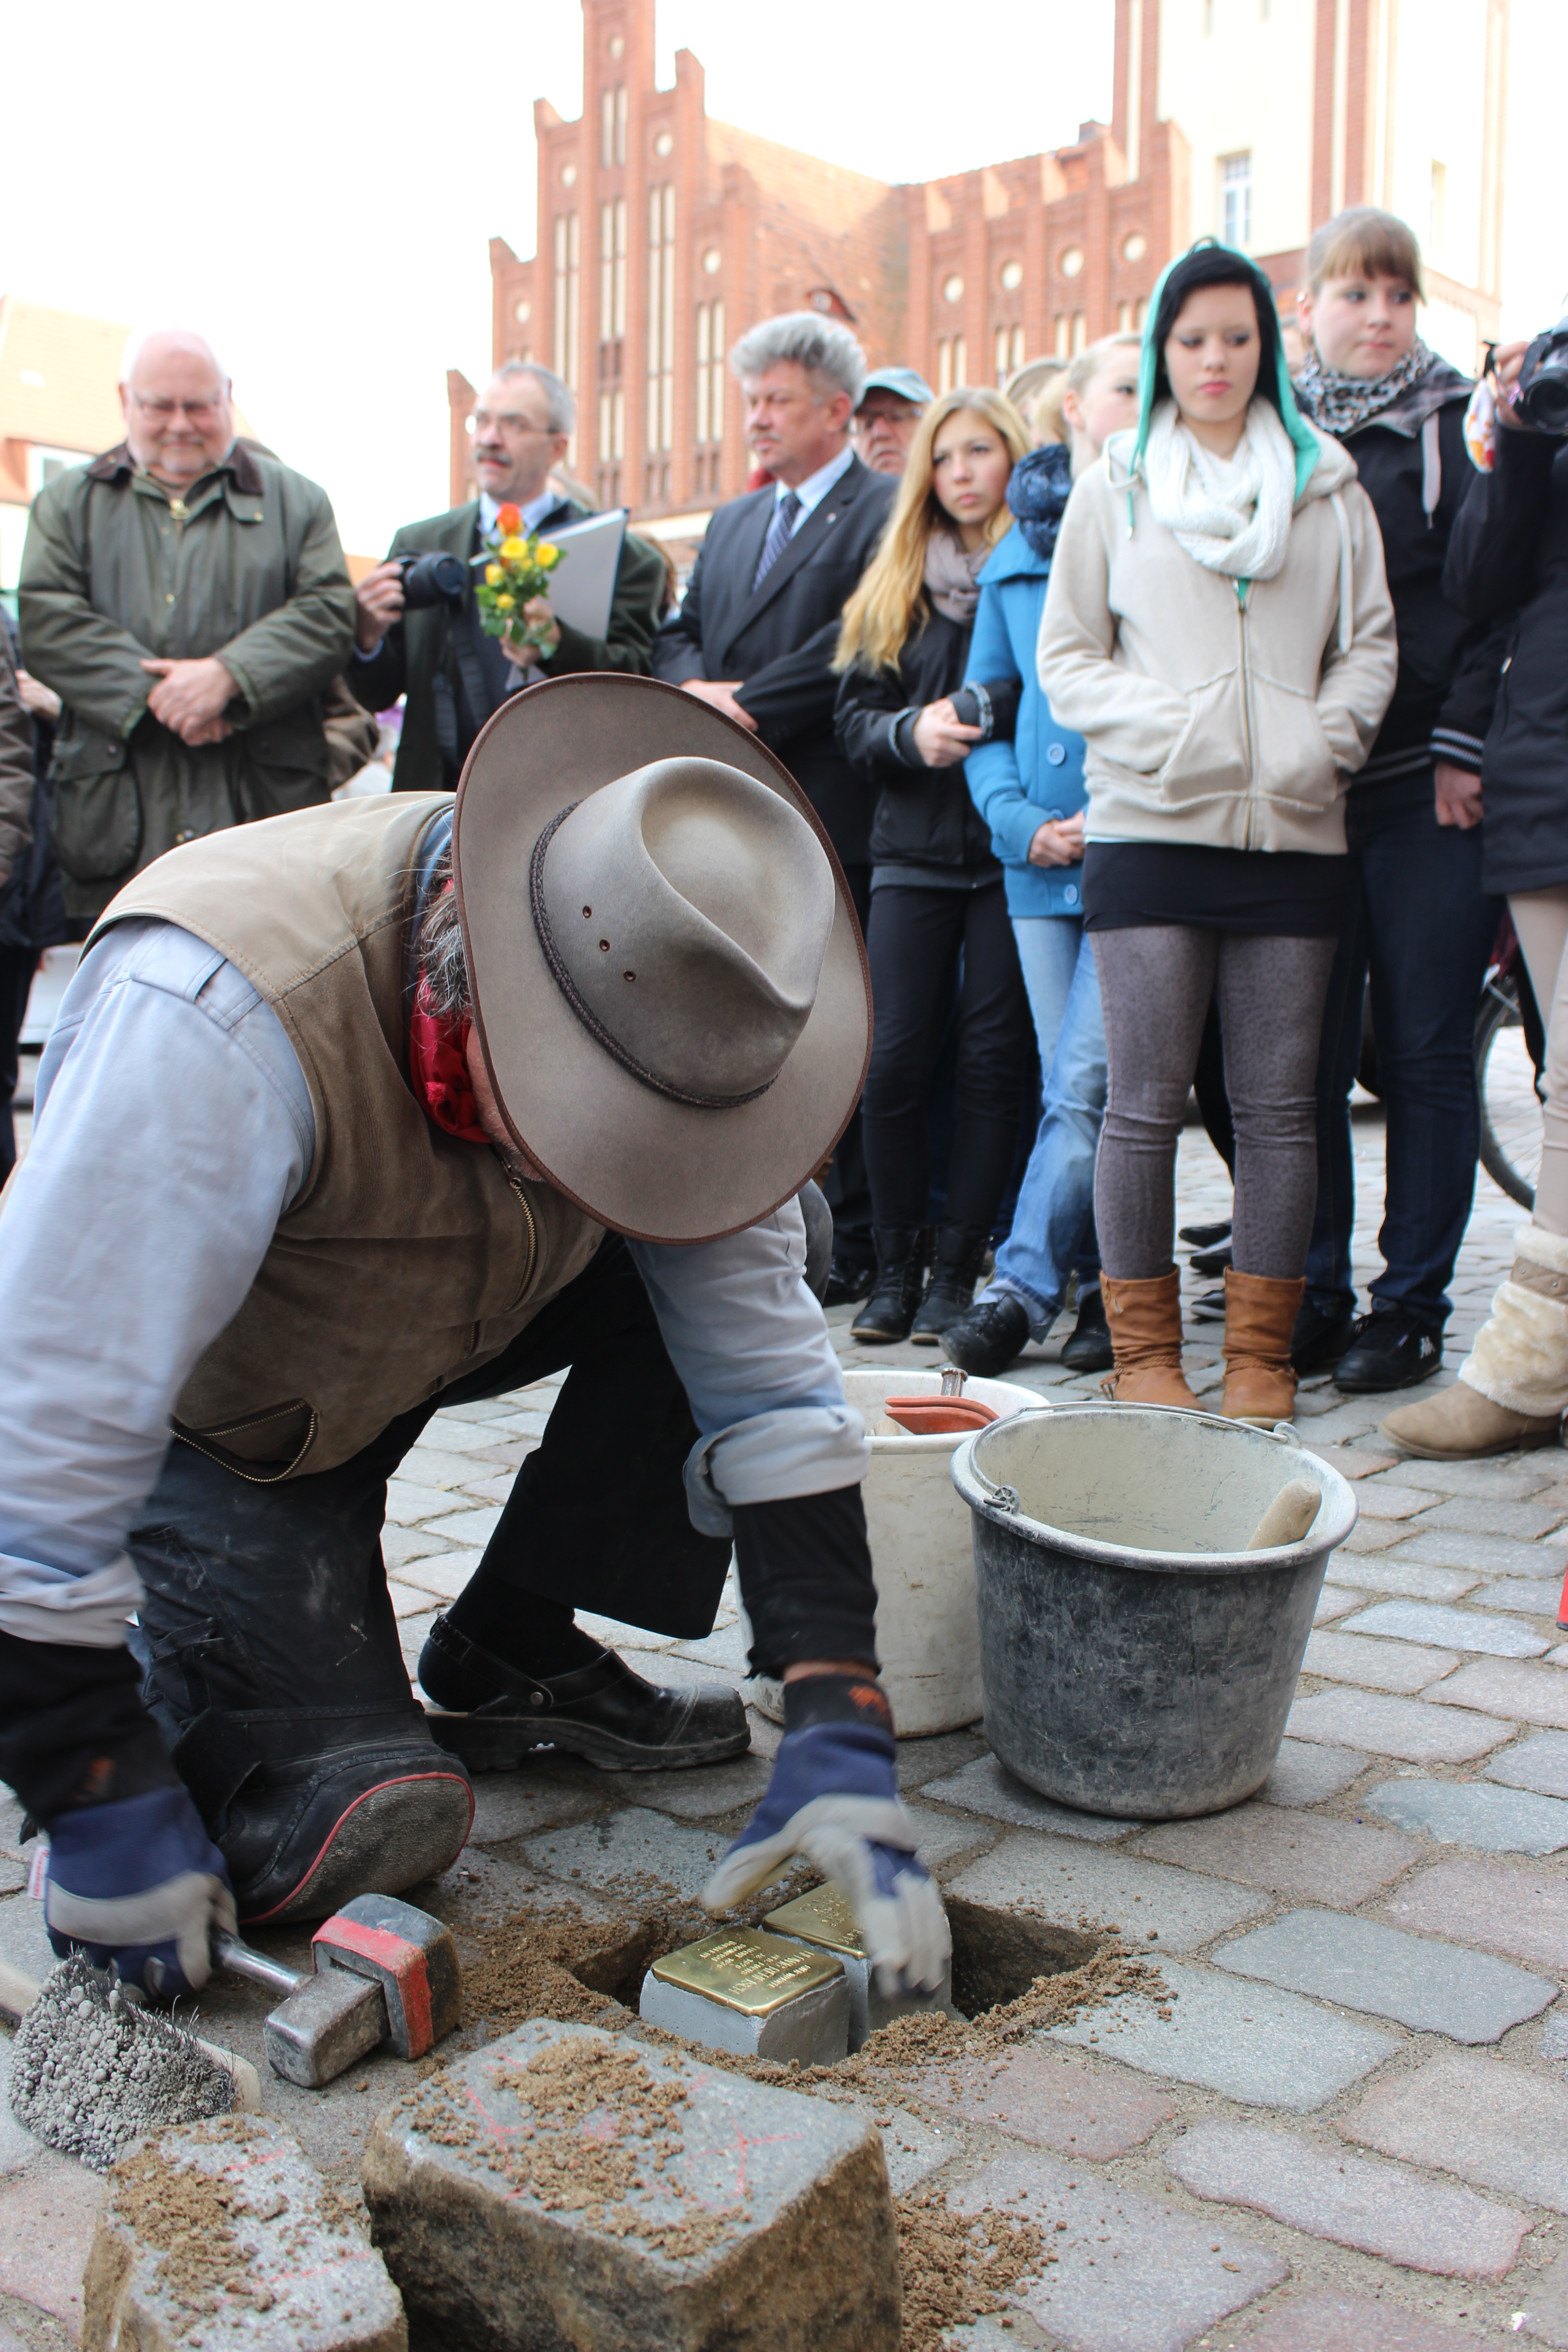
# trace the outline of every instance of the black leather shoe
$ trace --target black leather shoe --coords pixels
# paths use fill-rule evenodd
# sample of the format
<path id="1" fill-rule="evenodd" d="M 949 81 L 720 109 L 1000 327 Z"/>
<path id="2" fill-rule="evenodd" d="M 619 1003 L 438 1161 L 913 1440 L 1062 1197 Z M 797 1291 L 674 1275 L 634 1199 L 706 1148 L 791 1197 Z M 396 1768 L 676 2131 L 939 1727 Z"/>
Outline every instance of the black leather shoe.
<path id="1" fill-rule="evenodd" d="M 1097 1287 L 1080 1297 L 1075 1328 L 1061 1349 L 1061 1362 L 1075 1373 L 1085 1374 L 1110 1370 L 1113 1364 L 1113 1352 L 1101 1291 Z"/>
<path id="2" fill-rule="evenodd" d="M 1210 1280 L 1224 1274 L 1232 1265 L 1232 1249 L 1228 1237 L 1223 1244 L 1194 1252 L 1189 1261 L 1193 1272 L 1203 1279 Z"/>
<path id="3" fill-rule="evenodd" d="M 872 1262 L 850 1258 L 835 1254 L 831 1261 L 828 1280 L 823 1302 L 826 1308 L 858 1302 L 868 1295 L 874 1282 L 876 1270 Z"/>
<path id="4" fill-rule="evenodd" d="M 1356 1319 L 1352 1307 L 1342 1307 L 1331 1312 L 1319 1307 L 1309 1298 L 1304 1298 L 1295 1323 L 1291 1345 L 1291 1361 L 1299 1376 L 1305 1377 L 1331 1369 L 1342 1361 L 1356 1335 Z"/>
<path id="5" fill-rule="evenodd" d="M 1179 1228 L 1178 1239 L 1196 1249 L 1208 1250 L 1222 1243 L 1228 1243 L 1232 1234 L 1232 1221 L 1227 1219 L 1223 1221 Z"/>
<path id="6" fill-rule="evenodd" d="M 990 1245 L 989 1231 L 942 1226 L 937 1233 L 933 1267 L 926 1291 L 911 1324 L 910 1336 L 918 1345 L 938 1344 L 947 1330 L 968 1312 L 973 1303 L 975 1284 Z"/>
<path id="7" fill-rule="evenodd" d="M 726 1685 L 658 1686 L 642 1679 L 609 1649 L 585 1666 L 554 1677 L 531 1678 L 469 1640 L 438 1615 L 420 1654 L 419 1682 L 435 1709 L 426 1718 L 435 1739 L 475 1771 L 516 1768 L 529 1752 L 546 1746 L 570 1750 L 600 1768 L 637 1771 L 680 1768 L 718 1761 L 747 1750 L 751 1734 L 739 1694 Z"/>
<path id="8" fill-rule="evenodd" d="M 967 1374 L 997 1378 L 1016 1360 L 1031 1336 L 1028 1316 L 1021 1302 L 1008 1293 L 981 1302 L 943 1334 L 944 1353 Z"/>
<path id="9" fill-rule="evenodd" d="M 908 1339 L 921 1299 L 929 1245 L 929 1229 L 877 1229 L 878 1275 L 866 1303 L 850 1325 L 851 1338 L 858 1341 L 876 1344 L 895 1343 Z"/>
<path id="10" fill-rule="evenodd" d="M 1374 1311 L 1357 1319 L 1352 1339 L 1334 1373 L 1335 1386 L 1347 1392 L 1381 1392 L 1412 1387 L 1434 1376 L 1442 1368 L 1443 1329 L 1410 1317 L 1405 1310 L 1396 1307 Z"/>

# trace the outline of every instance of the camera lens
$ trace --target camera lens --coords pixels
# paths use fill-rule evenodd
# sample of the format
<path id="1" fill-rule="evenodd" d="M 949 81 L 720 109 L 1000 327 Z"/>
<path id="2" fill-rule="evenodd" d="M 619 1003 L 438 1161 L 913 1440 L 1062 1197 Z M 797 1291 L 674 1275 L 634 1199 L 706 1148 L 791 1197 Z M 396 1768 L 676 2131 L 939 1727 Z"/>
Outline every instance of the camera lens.
<path id="1" fill-rule="evenodd" d="M 423 609 L 444 603 L 457 604 L 463 603 L 468 572 L 459 558 L 448 552 L 429 552 L 405 560 L 403 577 L 404 602 L 406 609 Z"/>

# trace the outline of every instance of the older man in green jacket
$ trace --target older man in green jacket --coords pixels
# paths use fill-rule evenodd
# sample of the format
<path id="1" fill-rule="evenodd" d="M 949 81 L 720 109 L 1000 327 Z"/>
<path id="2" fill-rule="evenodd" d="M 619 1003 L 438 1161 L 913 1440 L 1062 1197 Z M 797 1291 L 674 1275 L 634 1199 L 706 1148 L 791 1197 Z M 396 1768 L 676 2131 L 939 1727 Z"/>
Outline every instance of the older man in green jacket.
<path id="1" fill-rule="evenodd" d="M 18 608 L 28 669 L 56 690 L 64 704 L 53 768 L 56 845 L 71 915 L 93 919 L 128 878 L 177 842 L 328 800 L 330 788 L 321 698 L 347 663 L 353 638 L 355 603 L 330 503 L 322 489 L 236 435 L 230 383 L 210 348 L 196 336 L 174 331 L 148 337 L 137 349 L 120 390 L 127 436 L 120 446 L 50 482 L 34 502 L 23 559 Z"/>

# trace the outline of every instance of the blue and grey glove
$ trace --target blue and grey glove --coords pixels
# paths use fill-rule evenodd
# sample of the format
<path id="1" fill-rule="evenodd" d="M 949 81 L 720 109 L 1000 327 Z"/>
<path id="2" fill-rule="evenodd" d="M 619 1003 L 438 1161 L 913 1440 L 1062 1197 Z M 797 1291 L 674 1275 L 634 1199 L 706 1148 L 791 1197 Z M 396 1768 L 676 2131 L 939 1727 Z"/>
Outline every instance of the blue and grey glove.
<path id="1" fill-rule="evenodd" d="M 46 1895 L 46 1924 L 53 1949 L 61 1957 L 80 1948 L 96 1968 L 115 1963 L 121 1978 L 165 1999 L 201 1989 L 211 1969 L 210 1939 L 215 1929 L 237 1929 L 236 1907 L 223 1856 L 210 1840 L 187 1790 L 178 1785 L 159 1787 L 131 1798 L 63 1811 L 53 1818 Z"/>
<path id="2" fill-rule="evenodd" d="M 732 1907 L 780 1875 L 794 1859 L 805 1860 L 839 1888 L 853 1911 L 879 1985 L 887 1997 L 940 1989 L 951 1953 L 951 1936 L 938 1890 L 918 1856 L 914 1829 L 897 1794 L 896 1749 L 886 1702 L 869 1678 L 858 1685 L 842 1676 L 823 1676 L 786 1685 L 786 1733 L 777 1752 L 768 1790 L 747 1828 L 710 1879 L 701 1900 L 710 1914 Z M 799 1714 L 817 1719 L 791 1723 Z"/>

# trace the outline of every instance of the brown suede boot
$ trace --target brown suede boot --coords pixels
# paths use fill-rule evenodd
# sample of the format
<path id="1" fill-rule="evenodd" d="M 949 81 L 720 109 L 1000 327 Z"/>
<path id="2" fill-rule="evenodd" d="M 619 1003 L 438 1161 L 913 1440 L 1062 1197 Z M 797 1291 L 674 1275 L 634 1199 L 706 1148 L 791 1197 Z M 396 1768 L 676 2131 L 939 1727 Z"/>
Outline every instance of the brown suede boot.
<path id="1" fill-rule="evenodd" d="M 1226 1366 L 1220 1411 L 1223 1416 L 1269 1427 L 1292 1416 L 1298 1380 L 1290 1358 L 1291 1339 L 1305 1287 L 1304 1278 L 1277 1279 L 1240 1273 L 1232 1265 L 1225 1274 L 1226 1311 L 1224 1349 Z"/>
<path id="2" fill-rule="evenodd" d="M 1114 1354 L 1114 1370 L 1101 1385 L 1105 1393 L 1118 1402 L 1173 1406 L 1197 1411 L 1199 1402 L 1183 1377 L 1181 1362 L 1182 1336 L 1178 1272 L 1173 1270 L 1157 1279 L 1117 1280 L 1101 1272 L 1101 1288 Z"/>

